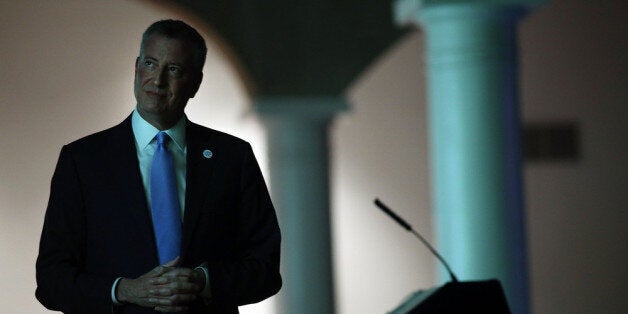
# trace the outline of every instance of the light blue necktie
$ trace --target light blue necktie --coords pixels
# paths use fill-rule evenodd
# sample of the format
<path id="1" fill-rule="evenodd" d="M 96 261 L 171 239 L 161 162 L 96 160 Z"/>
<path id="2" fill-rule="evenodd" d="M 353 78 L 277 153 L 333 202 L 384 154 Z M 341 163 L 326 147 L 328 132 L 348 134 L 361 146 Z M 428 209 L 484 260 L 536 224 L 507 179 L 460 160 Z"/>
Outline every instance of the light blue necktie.
<path id="1" fill-rule="evenodd" d="M 181 237 L 181 216 L 179 203 L 172 155 L 168 149 L 167 144 L 170 138 L 165 132 L 159 132 L 156 137 L 157 139 L 157 147 L 153 157 L 150 178 L 150 185 L 152 210 L 152 218 L 160 265 L 172 260 L 180 255 Z"/>

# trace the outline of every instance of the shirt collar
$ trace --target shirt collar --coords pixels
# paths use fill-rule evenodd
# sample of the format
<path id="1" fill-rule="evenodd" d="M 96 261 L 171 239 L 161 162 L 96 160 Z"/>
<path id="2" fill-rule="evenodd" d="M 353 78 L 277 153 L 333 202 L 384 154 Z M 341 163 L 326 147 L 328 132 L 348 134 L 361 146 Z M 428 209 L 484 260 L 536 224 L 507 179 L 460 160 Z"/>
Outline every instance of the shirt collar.
<path id="1" fill-rule="evenodd" d="M 132 115 L 132 127 L 138 149 L 141 150 L 145 149 L 152 141 L 155 137 L 159 130 L 143 119 L 135 109 Z M 184 152 L 185 150 L 185 141 L 186 137 L 185 128 L 186 116 L 184 115 L 171 129 L 164 130 L 170 137 L 174 143 L 176 148 Z"/>

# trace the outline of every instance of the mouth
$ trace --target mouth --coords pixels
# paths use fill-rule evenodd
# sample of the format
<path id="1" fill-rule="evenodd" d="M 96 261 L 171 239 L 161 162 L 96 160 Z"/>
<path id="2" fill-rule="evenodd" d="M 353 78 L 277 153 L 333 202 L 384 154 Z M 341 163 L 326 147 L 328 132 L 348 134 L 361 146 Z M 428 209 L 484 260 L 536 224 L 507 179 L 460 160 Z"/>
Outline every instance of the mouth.
<path id="1" fill-rule="evenodd" d="M 146 95 L 148 95 L 150 97 L 157 98 L 161 98 L 166 96 L 166 93 L 154 91 L 145 91 Z"/>

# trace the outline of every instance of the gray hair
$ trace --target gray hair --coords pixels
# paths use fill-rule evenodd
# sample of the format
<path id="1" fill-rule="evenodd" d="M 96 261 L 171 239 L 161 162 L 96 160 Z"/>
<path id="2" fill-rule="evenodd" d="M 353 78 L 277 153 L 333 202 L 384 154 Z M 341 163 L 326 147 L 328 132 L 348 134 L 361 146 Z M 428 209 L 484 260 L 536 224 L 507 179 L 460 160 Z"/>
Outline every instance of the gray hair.
<path id="1" fill-rule="evenodd" d="M 170 20 L 161 20 L 154 23 L 147 28 L 143 33 L 140 48 L 140 56 L 143 55 L 144 46 L 148 38 L 155 33 L 171 39 L 181 40 L 190 45 L 193 50 L 193 61 L 199 72 L 202 71 L 205 62 L 207 50 L 205 42 L 202 36 L 192 27 L 182 21 L 169 19 Z"/>

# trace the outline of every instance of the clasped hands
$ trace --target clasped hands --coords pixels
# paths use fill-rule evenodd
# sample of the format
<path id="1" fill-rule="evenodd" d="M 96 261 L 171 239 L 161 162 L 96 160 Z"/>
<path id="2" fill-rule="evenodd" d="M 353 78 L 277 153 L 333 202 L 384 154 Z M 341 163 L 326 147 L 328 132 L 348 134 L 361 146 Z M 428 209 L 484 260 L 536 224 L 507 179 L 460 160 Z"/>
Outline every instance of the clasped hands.
<path id="1" fill-rule="evenodd" d="M 131 303 L 150 308 L 160 312 L 178 312 L 187 310 L 190 303 L 198 297 L 205 284 L 205 277 L 202 271 L 177 267 L 180 259 L 178 257 L 164 265 L 158 266 L 147 273 L 135 279 L 130 279 L 124 278 L 119 281 L 116 296 L 120 302 Z"/>

